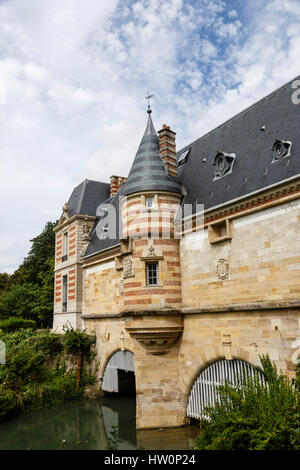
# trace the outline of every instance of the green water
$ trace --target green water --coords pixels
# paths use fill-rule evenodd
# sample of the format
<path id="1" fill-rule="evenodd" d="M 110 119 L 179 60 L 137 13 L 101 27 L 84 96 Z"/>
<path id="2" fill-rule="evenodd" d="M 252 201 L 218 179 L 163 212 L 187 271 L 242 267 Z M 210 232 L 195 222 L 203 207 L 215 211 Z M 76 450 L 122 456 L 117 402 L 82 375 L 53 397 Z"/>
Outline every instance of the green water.
<path id="1" fill-rule="evenodd" d="M 76 449 L 85 450 L 99 450 L 109 448 L 109 438 L 112 438 L 111 432 L 116 428 L 120 437 L 116 448 L 125 450 L 138 449 L 169 449 L 180 450 L 189 449 L 191 442 L 197 431 L 197 427 L 189 426 L 182 428 L 158 430 L 136 430 L 135 423 L 135 397 L 119 396 L 109 396 L 96 400 L 83 400 L 66 403 L 49 408 L 19 415 L 8 421 L 0 424 L 0 450 L 57 450 L 61 449 L 72 450 Z"/>

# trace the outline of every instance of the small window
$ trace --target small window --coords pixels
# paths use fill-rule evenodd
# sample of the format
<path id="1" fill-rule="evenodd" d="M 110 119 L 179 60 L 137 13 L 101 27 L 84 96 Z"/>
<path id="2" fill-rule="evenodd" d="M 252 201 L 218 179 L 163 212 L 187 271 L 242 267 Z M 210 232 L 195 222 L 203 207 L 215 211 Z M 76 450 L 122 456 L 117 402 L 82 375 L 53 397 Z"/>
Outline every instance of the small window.
<path id="1" fill-rule="evenodd" d="M 65 275 L 63 277 L 63 288 L 62 292 L 63 296 L 62 300 L 63 302 L 63 312 L 66 312 L 67 310 L 67 303 L 68 285 L 68 277 L 69 276 Z"/>
<path id="2" fill-rule="evenodd" d="M 159 282 L 158 275 L 158 262 L 147 262 L 146 265 L 146 280 L 147 286 L 157 286 Z"/>
<path id="3" fill-rule="evenodd" d="M 146 208 L 153 208 L 154 206 L 154 198 L 153 196 L 149 196 L 147 197 L 146 198 Z"/>
<path id="4" fill-rule="evenodd" d="M 67 260 L 68 256 L 68 232 L 65 232 L 63 236 L 63 254 L 62 261 L 63 261 Z"/>
<path id="5" fill-rule="evenodd" d="M 177 162 L 177 166 L 181 165 L 181 164 L 185 163 L 185 162 L 187 159 L 188 155 L 190 151 L 190 148 L 189 148 L 183 152 L 180 156 Z"/>

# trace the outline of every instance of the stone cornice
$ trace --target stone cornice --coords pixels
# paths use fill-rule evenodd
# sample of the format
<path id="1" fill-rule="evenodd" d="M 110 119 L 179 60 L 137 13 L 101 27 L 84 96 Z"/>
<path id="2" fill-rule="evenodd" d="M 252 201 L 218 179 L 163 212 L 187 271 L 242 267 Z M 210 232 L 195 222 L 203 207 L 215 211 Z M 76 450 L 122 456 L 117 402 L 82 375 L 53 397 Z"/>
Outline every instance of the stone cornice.
<path id="1" fill-rule="evenodd" d="M 114 318 L 118 318 L 135 317 L 142 316 L 175 315 L 181 315 L 181 310 L 172 309 L 160 310 L 135 310 L 137 311 L 129 310 L 123 311 L 116 313 L 112 313 L 90 314 L 83 314 L 82 317 L 84 319 L 97 319 Z"/>
<path id="2" fill-rule="evenodd" d="M 194 308 L 182 308 L 181 310 L 182 314 L 194 314 L 217 313 L 228 312 L 228 313 L 240 311 L 247 311 L 268 310 L 287 309 L 300 308 L 300 300 L 284 300 L 280 301 L 270 301 L 252 302 L 248 302 L 237 304 L 230 304 L 216 305 L 206 306 Z"/>
<path id="3" fill-rule="evenodd" d="M 119 244 L 118 246 L 112 249 L 109 249 L 105 251 L 98 253 L 99 254 L 96 253 L 87 259 L 83 258 L 83 268 L 86 268 L 92 265 L 102 261 L 107 260 L 121 254 L 121 249 Z"/>
<path id="4" fill-rule="evenodd" d="M 68 263 L 67 261 L 63 263 L 60 262 L 60 264 L 56 263 L 58 266 L 55 267 L 54 272 L 56 273 L 63 270 L 72 268 L 73 266 L 75 267 L 79 265 L 79 266 L 83 265 L 81 261 L 71 262 Z"/>
<path id="5" fill-rule="evenodd" d="M 66 227 L 75 221 L 79 219 L 84 220 L 94 221 L 96 218 L 96 216 L 85 215 L 81 214 L 74 214 L 74 215 L 67 219 L 65 219 L 65 221 L 61 223 L 59 222 L 57 226 L 54 227 L 53 231 L 56 232 Z"/>
<path id="6" fill-rule="evenodd" d="M 204 215 L 204 226 L 206 226 L 212 222 L 226 218 L 233 219 L 259 211 L 300 198 L 300 176 L 290 181 L 277 185 L 274 187 L 259 191 L 251 195 L 243 197 L 233 202 L 224 203 L 221 206 L 205 210 L 203 214 L 195 214 L 175 223 L 178 226 L 185 221 L 185 225 L 189 219 L 190 223 L 186 225 L 183 233 L 187 233 L 204 227 L 198 227 L 195 226 L 197 216 Z"/>
<path id="7" fill-rule="evenodd" d="M 190 308 L 175 309 L 163 310 L 165 309 L 157 310 L 124 311 L 113 314 L 114 313 L 90 314 L 82 314 L 82 319 L 95 319 L 116 318 L 120 318 L 144 316 L 184 315 L 215 313 L 225 313 L 223 312 L 231 313 L 245 311 L 275 310 L 284 309 L 300 309 L 300 300 L 283 300 L 281 301 L 265 301 L 248 303 L 216 305 Z"/>
<path id="8" fill-rule="evenodd" d="M 224 217 L 234 217 L 242 215 L 250 209 L 261 210 L 268 207 L 284 203 L 286 199 L 295 199 L 300 198 L 300 179 L 292 183 L 286 184 L 280 187 L 265 191 L 256 195 L 227 206 L 217 209 L 211 212 L 207 211 L 204 217 L 205 223 Z"/>

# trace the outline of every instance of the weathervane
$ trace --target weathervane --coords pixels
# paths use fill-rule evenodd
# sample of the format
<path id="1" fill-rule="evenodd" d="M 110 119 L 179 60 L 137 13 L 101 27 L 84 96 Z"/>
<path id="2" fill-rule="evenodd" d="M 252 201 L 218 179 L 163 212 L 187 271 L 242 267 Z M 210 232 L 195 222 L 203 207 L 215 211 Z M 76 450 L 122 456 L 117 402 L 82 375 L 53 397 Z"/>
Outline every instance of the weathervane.
<path id="1" fill-rule="evenodd" d="M 147 112 L 150 114 L 152 111 L 150 107 L 150 100 L 154 95 L 152 94 L 151 96 L 149 93 L 149 89 L 148 91 L 148 96 L 147 94 L 146 98 L 148 102 L 148 107 Z"/>

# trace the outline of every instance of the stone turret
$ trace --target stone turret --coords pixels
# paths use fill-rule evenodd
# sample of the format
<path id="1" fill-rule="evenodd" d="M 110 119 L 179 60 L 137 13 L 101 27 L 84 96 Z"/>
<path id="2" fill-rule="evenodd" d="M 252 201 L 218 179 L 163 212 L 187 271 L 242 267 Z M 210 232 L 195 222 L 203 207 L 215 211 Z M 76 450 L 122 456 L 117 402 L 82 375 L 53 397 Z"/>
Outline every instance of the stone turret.
<path id="1" fill-rule="evenodd" d="M 160 154 L 160 141 L 152 122 L 151 115 L 151 109 L 148 109 L 148 120 L 145 132 L 142 139 L 129 174 L 126 184 L 124 186 L 123 195 L 127 196 L 134 193 L 140 193 L 146 191 L 166 191 L 174 194 L 181 195 L 181 187 L 176 178 L 170 175 L 167 170 Z"/>
<path id="2" fill-rule="evenodd" d="M 123 258 L 123 275 L 121 281 L 124 298 L 124 310 L 175 310 L 181 307 L 180 255 L 179 246 L 179 239 L 174 238 L 174 218 L 181 200 L 181 186 L 176 179 L 167 172 L 164 162 L 160 154 L 160 143 L 151 118 L 151 110 L 148 108 L 148 122 L 128 177 L 123 189 L 121 202 L 122 210 L 123 238 L 130 241 L 131 252 L 125 251 Z"/>

